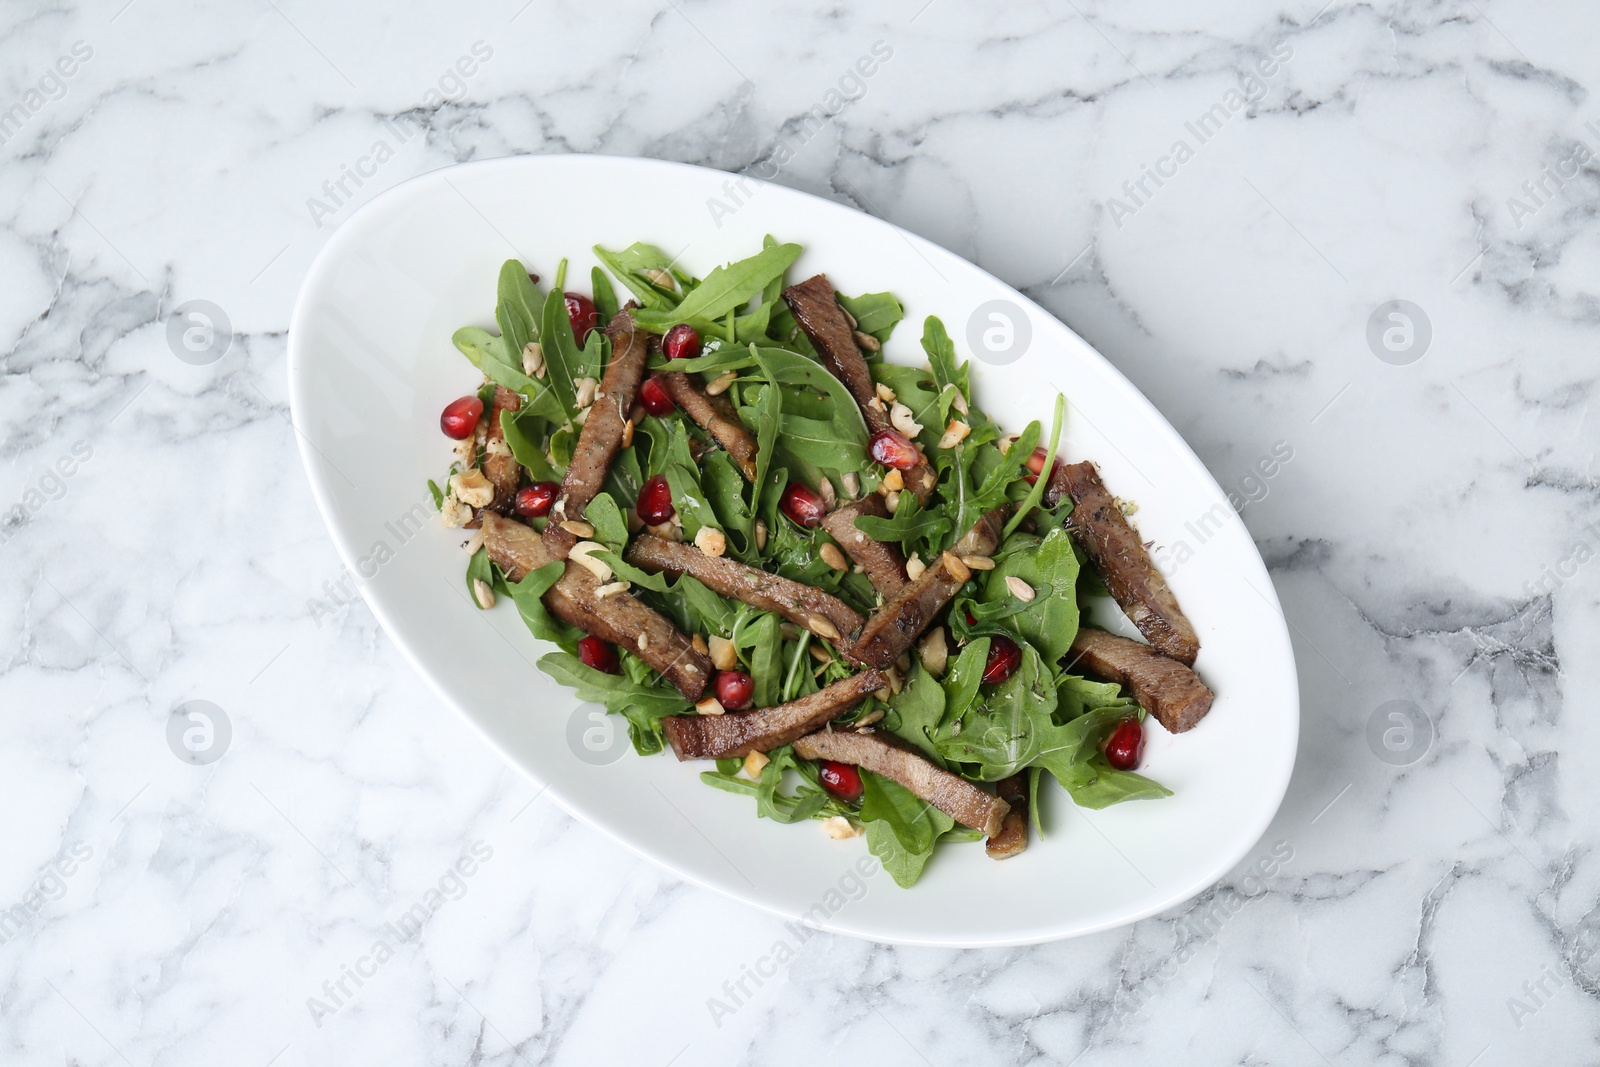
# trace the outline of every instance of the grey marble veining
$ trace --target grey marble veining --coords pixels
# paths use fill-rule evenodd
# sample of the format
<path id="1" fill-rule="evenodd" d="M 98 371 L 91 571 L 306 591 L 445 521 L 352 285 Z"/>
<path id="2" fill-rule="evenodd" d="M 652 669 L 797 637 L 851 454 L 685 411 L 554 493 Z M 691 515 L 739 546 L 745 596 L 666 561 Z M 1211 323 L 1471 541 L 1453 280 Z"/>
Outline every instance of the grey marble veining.
<path id="1" fill-rule="evenodd" d="M 1028 4 L 996 11 L 946 0 L 769 11 L 721 2 L 333 6 L 290 0 L 224 8 L 115 0 L 94 6 L 9 4 L 0 25 L 0 802 L 0 1060 L 21 1064 L 643 1063 L 1278 1063 L 1490 1065 L 1593 1062 L 1600 1026 L 1593 696 L 1600 691 L 1600 499 L 1592 402 L 1600 383 L 1600 124 L 1597 8 L 1579 3 L 1433 2 Z M 669 878 L 564 815 L 423 691 L 359 600 L 332 595 L 344 575 L 307 492 L 286 407 L 285 334 L 298 280 L 326 237 L 376 191 L 453 162 L 532 152 L 643 154 L 761 175 L 880 214 L 972 259 L 1043 302 L 1132 378 L 1186 436 L 1225 488 L 1239 492 L 1292 626 L 1303 686 L 1302 751 L 1284 808 L 1246 865 L 1194 901 L 1131 927 L 1062 944 L 984 952 L 889 948 L 794 929 Z M 222 759 L 197 768 L 168 749 L 167 713 L 190 699 L 222 707 L 233 732 Z M 222 358 L 199 366 L 174 356 L 189 302 L 208 301 L 227 316 Z M 1391 299 L 1415 304 L 1432 337 L 1424 354 L 1369 344 L 1369 318 Z M 1426 716 L 1420 748 L 1385 761 L 1368 721 L 1396 700 Z M 870 79 L 842 80 L 875 45 L 891 53 Z M 1265 480 L 1256 463 L 1281 447 L 1293 455 Z"/>

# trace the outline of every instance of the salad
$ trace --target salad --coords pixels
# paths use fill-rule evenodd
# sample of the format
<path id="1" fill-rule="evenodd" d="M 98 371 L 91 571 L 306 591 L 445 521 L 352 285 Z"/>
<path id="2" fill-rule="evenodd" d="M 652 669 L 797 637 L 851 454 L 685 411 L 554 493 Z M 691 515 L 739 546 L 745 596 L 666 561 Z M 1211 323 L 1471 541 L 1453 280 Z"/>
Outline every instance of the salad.
<path id="1" fill-rule="evenodd" d="M 801 247 L 767 238 L 761 251 L 695 279 L 654 245 L 596 250 L 586 296 L 559 265 L 549 291 L 516 259 L 500 269 L 494 331 L 467 325 L 452 340 L 483 376 L 479 389 L 445 406 L 439 426 L 457 444 L 447 476 L 429 484 L 445 525 L 468 531 L 467 589 L 480 609 L 508 597 L 534 635 L 558 647 L 538 660 L 543 671 L 625 720 L 635 752 L 703 762 L 706 785 L 753 800 L 756 815 L 783 823 L 818 819 L 833 838 L 860 836 L 902 887 L 915 883 L 938 844 L 981 841 L 994 858 L 1017 855 L 1037 832 L 1038 793 L 1046 773 L 1084 808 L 1171 795 L 1138 772 L 1148 714 L 1174 733 L 1194 727 L 1213 698 L 1191 668 L 1199 647 L 1194 631 L 1093 463 L 1056 460 L 1066 405 L 1059 395 L 1049 416 L 1010 433 L 983 413 L 955 345 L 937 317 L 922 323 L 920 366 L 886 361 L 884 349 L 903 340 L 903 308 L 891 293 L 838 294 L 824 274 L 790 282 Z M 1112 595 L 1145 638 L 1144 642 L 1079 625 L 1084 597 Z"/>

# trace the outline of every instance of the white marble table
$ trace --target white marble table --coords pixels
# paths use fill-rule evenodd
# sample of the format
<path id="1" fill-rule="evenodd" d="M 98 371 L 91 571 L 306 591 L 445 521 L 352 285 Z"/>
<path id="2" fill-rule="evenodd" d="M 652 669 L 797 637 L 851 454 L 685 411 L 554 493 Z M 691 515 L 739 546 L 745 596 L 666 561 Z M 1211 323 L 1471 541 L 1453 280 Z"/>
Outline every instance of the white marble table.
<path id="1" fill-rule="evenodd" d="M 765 14 L 731 2 L 415 4 L 181 4 L 157 0 L 54 6 L 18 1 L 0 11 L 0 412 L 5 429 L 0 542 L 0 1051 L 5 1064 L 514 1064 L 1408 1063 L 1453 1066 L 1591 1061 L 1600 1026 L 1593 703 L 1600 592 L 1595 347 L 1600 338 L 1600 116 L 1594 4 L 1456 3 L 1025 4 L 1003 16 L 952 0 Z M 1136 381 L 1242 500 L 1293 627 L 1304 695 L 1301 757 L 1285 804 L 1255 857 L 1278 856 L 1268 876 L 1236 875 L 1170 914 L 1076 942 L 1000 951 L 908 950 L 788 932 L 780 922 L 672 880 L 561 813 L 423 690 L 343 579 L 302 475 L 285 398 L 285 328 L 303 269 L 354 206 L 410 176 L 461 160 L 540 151 L 648 155 L 756 173 L 877 212 L 986 266 L 1047 305 Z M 222 758 L 200 767 L 175 759 L 164 731 L 173 707 L 210 700 L 232 726 Z M 218 360 L 176 358 L 193 300 L 226 313 Z M 417 937 L 393 924 L 441 884 L 447 898 Z M 707 1010 L 759 966 L 731 1015 Z M 877 45 L 890 53 L 869 80 L 848 74 Z M 785 939 L 793 961 L 761 963 Z"/>

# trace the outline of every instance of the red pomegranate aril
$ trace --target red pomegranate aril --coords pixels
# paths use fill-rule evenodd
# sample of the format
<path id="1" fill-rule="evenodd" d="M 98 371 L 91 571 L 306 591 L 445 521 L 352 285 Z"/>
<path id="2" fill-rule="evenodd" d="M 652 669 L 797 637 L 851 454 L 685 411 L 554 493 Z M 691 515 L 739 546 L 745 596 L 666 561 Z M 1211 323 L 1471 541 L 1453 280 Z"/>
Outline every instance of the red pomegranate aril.
<path id="1" fill-rule="evenodd" d="M 583 638 L 578 642 L 578 652 L 581 662 L 591 668 L 610 674 L 620 674 L 621 670 L 618 655 L 614 646 L 591 635 Z"/>
<path id="2" fill-rule="evenodd" d="M 826 514 L 826 506 L 820 494 L 804 483 L 790 482 L 781 496 L 779 506 L 785 515 L 802 527 L 813 528 L 819 525 Z"/>
<path id="3" fill-rule="evenodd" d="M 714 676 L 714 691 L 717 700 L 726 711 L 742 711 L 750 706 L 753 696 L 753 679 L 748 673 L 737 670 L 722 670 Z"/>
<path id="4" fill-rule="evenodd" d="M 834 761 L 822 761 L 819 772 L 819 780 L 827 791 L 849 802 L 859 801 L 863 794 L 863 787 L 859 771 L 855 766 Z"/>
<path id="5" fill-rule="evenodd" d="M 985 667 L 981 681 L 986 684 L 998 684 L 1008 680 L 1021 664 L 1021 651 L 1017 644 L 1007 636 L 997 634 L 992 636 Z"/>
<path id="6" fill-rule="evenodd" d="M 592 300 L 580 293 L 564 292 L 565 305 L 576 341 L 580 346 L 584 344 L 590 332 L 599 325 L 599 312 Z"/>
<path id="7" fill-rule="evenodd" d="M 873 435 L 869 443 L 869 453 L 874 461 L 885 466 L 901 470 L 907 470 L 915 467 L 921 458 L 915 445 L 903 435 L 893 430 L 883 430 Z"/>
<path id="8" fill-rule="evenodd" d="M 670 521 L 675 514 L 670 487 L 665 475 L 656 475 L 645 482 L 640 491 L 636 507 L 639 518 L 647 525 L 657 525 Z"/>
<path id="9" fill-rule="evenodd" d="M 1030 473 L 1024 476 L 1028 484 L 1032 485 L 1036 483 L 1039 475 L 1043 471 L 1046 454 L 1044 447 L 1037 447 L 1026 462 L 1026 466 Z M 1051 477 L 1053 478 L 1060 465 L 1059 458 L 1051 465 Z"/>
<path id="10" fill-rule="evenodd" d="M 1105 754 L 1108 762 L 1115 769 L 1129 771 L 1136 769 L 1141 761 L 1144 742 L 1144 734 L 1139 720 L 1130 718 L 1125 720 L 1116 726 L 1106 741 Z"/>
<path id="11" fill-rule="evenodd" d="M 518 515 L 527 518 L 543 517 L 549 513 L 560 488 L 558 483 L 547 481 L 534 483 L 519 490 L 514 500 L 514 509 Z"/>
<path id="12" fill-rule="evenodd" d="M 483 401 L 475 395 L 468 395 L 453 401 L 444 408 L 440 418 L 441 431 L 447 436 L 457 440 L 462 440 L 472 435 L 476 429 L 484 410 Z"/>
<path id="13" fill-rule="evenodd" d="M 638 397 L 648 413 L 655 416 L 663 416 L 673 411 L 676 405 L 672 398 L 665 388 L 659 375 L 652 375 L 641 384 Z"/>
<path id="14" fill-rule="evenodd" d="M 668 359 L 691 359 L 700 355 L 702 350 L 702 341 L 697 331 L 687 323 L 674 326 L 665 334 L 662 344 L 662 350 Z"/>

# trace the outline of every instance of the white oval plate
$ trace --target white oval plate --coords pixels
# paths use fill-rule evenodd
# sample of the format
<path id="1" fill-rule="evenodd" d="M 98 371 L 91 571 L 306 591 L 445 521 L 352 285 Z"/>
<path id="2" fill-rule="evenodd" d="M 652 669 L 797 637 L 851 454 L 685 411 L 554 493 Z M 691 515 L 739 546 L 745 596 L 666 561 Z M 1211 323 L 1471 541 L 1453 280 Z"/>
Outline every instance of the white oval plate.
<path id="1" fill-rule="evenodd" d="M 1161 911 L 1205 889 L 1236 865 L 1264 833 L 1287 787 L 1298 743 L 1298 690 L 1291 646 L 1271 581 L 1249 535 L 1212 477 L 1170 425 L 1117 370 L 1043 309 L 991 275 L 915 235 L 830 201 L 716 171 L 658 161 L 586 156 L 542 156 L 478 162 L 429 173 L 379 196 L 343 224 L 320 253 L 300 291 L 289 337 L 290 396 L 304 463 L 333 540 L 378 620 L 425 680 L 566 810 L 688 880 L 791 919 L 878 941 L 957 946 L 1026 944 L 1103 930 Z M 1163 550 L 1172 585 L 1202 638 L 1198 669 L 1218 695 L 1209 717 L 1187 735 L 1172 738 L 1151 721 L 1143 771 L 1175 791 L 1171 798 L 1082 812 L 1051 781 L 1043 792 L 1046 836 L 1016 858 L 997 864 L 977 844 L 941 847 L 916 887 L 903 891 L 870 858 L 863 839 L 833 842 L 812 822 L 786 826 L 756 818 L 753 800 L 704 786 L 697 765 L 634 756 L 619 728 L 608 750 L 608 720 L 591 721 L 572 694 L 533 666 L 543 652 L 508 602 L 479 613 L 464 595 L 462 534 L 438 523 L 424 484 L 448 470 L 451 444 L 436 429 L 445 402 L 476 389 L 480 376 L 450 343 L 453 330 L 468 323 L 493 327 L 497 270 L 513 255 L 549 281 L 561 256 L 571 259 L 567 287 L 587 291 L 593 245 L 658 244 L 696 275 L 757 250 L 767 233 L 806 246 L 792 280 L 823 270 L 843 293 L 893 291 L 908 313 L 886 350 L 892 361 L 922 363 L 921 323 L 928 314 L 940 315 L 968 359 L 968 322 L 988 301 L 1006 301 L 1032 334 L 1025 353 L 1005 366 L 972 360 L 975 391 L 986 411 L 1013 430 L 1048 416 L 1058 388 L 1070 401 L 1062 454 L 1098 461 L 1111 491 L 1138 502 L 1137 527 Z M 1130 632 L 1113 605 L 1095 618 Z"/>

